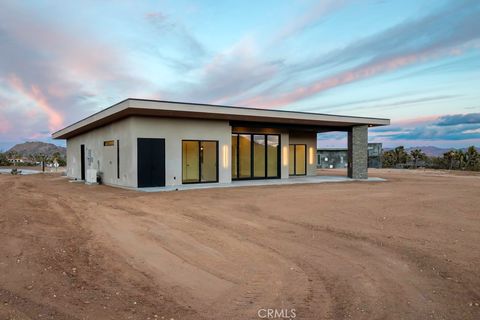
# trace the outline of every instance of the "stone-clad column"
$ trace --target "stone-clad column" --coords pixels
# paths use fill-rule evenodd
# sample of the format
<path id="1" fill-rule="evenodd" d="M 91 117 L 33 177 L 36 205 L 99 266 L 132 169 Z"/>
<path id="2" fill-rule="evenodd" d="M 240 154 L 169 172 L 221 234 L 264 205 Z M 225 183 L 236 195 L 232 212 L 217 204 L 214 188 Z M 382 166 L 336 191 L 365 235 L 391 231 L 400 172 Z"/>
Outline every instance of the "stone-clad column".
<path id="1" fill-rule="evenodd" d="M 368 125 L 362 125 L 360 126 L 355 126 L 351 127 L 348 133 L 348 177 L 355 179 L 368 179 L 368 173 L 367 169 L 368 163 Z"/>

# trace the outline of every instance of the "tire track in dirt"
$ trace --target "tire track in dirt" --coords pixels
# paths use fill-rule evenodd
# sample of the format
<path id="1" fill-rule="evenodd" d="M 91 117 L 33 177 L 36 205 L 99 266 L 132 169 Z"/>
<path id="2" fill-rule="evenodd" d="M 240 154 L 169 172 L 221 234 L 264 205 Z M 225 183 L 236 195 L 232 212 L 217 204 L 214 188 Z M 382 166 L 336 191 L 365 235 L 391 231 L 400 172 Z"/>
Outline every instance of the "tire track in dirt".
<path id="1" fill-rule="evenodd" d="M 415 305 L 413 301 L 407 301 L 407 308 L 417 308 L 410 313 L 412 317 L 422 313 L 427 317 L 435 316 L 444 317 L 447 313 L 445 306 L 449 302 L 442 299 L 436 299 L 435 306 L 430 292 L 435 292 L 438 280 L 437 274 L 443 274 L 437 270 L 433 275 L 427 272 L 423 273 L 416 270 L 401 268 L 392 269 L 392 267 L 404 265 L 418 266 L 419 257 L 424 260 L 437 260 L 430 265 L 442 266 L 441 261 L 411 248 L 407 248 L 391 244 L 387 241 L 376 239 L 360 234 L 325 226 L 313 225 L 285 219 L 270 215 L 268 219 L 309 230 L 318 231 L 349 242 L 348 246 L 355 250 L 360 250 L 364 251 L 363 258 L 364 270 L 375 270 L 377 284 L 382 284 L 377 290 L 376 298 L 360 303 L 366 305 L 375 305 L 380 298 L 387 301 L 383 305 L 393 306 L 398 305 L 398 296 L 418 297 L 423 302 Z M 325 258 L 333 264 L 342 265 L 350 264 L 350 268 L 355 268 L 356 261 L 361 261 L 360 257 L 351 261 L 354 255 L 346 250 L 347 256 L 335 263 L 339 254 L 331 255 Z M 331 289 L 331 295 L 336 301 L 336 296 L 344 299 L 355 289 L 350 286 L 336 293 Z M 344 311 L 350 308 L 338 308 L 337 300 L 337 309 L 334 314 L 334 318 L 349 316 L 356 310 Z M 388 257 L 389 262 L 388 269 L 383 268 L 378 257 Z M 410 283 L 406 287 L 404 279 L 412 278 L 412 273 L 416 273 L 417 283 Z M 322 270 L 323 275 L 328 274 L 332 277 L 338 276 L 338 270 Z M 328 246 L 323 247 L 316 247 L 314 251 L 321 250 L 328 253 Z M 399 315 L 405 315 L 405 308 L 400 308 Z M 358 295 L 364 295 L 368 290 L 359 290 Z M 387 316 L 387 314 L 370 315 L 365 318 L 372 316 L 379 317 Z M 395 292 L 387 292 L 396 287 L 400 288 Z M 336 251 L 343 252 L 338 249 L 339 244 L 336 240 Z M 354 282 L 360 283 L 362 279 L 357 277 Z M 301 257 L 295 257 L 295 261 L 302 261 Z M 394 311 L 395 307 L 389 310 L 390 316 Z M 478 294 L 472 292 L 473 297 L 478 297 Z M 367 278 L 362 281 L 367 282 L 372 279 Z M 350 304 L 355 299 L 349 297 Z M 363 318 L 357 314 L 354 318 Z M 359 246 L 359 241 L 365 245 Z M 337 281 L 333 286 L 339 286 Z M 332 284 L 325 287 L 331 288 Z M 384 287 L 390 288 L 385 291 Z M 464 290 L 469 288 L 463 286 Z M 422 286 L 422 290 L 417 289 Z M 425 307 L 426 303 L 430 307 Z M 373 260 L 369 261 L 370 256 Z"/>
<path id="2" fill-rule="evenodd" d="M 110 294 L 118 284 L 123 285 L 121 298 L 105 303 L 116 308 L 111 312 L 118 318 L 148 316 L 146 312 L 131 313 L 133 298 L 142 304 L 155 303 L 170 310 L 174 319 L 255 319 L 259 308 L 297 308 L 297 319 L 477 319 L 480 314 L 475 304 L 480 298 L 478 274 L 478 218 L 475 214 L 479 184 L 476 179 L 462 179 L 461 183 L 448 177 L 425 181 L 417 175 L 395 178 L 381 186 L 369 185 L 359 190 L 356 184 L 324 186 L 269 187 L 190 191 L 152 194 L 138 193 L 101 186 L 84 186 L 46 177 L 9 177 L 8 182 L 0 186 L 13 186 L 10 199 L 0 195 L 7 207 L 20 213 L 0 216 L 1 235 L 14 247 L 8 254 L 13 258 L 21 251 L 22 267 L 31 253 L 26 245 L 63 241 L 77 248 L 79 242 L 85 241 L 72 257 L 88 255 L 74 263 L 83 266 L 82 279 L 88 293 L 102 296 Z M 60 274 L 64 267 L 69 268 L 68 256 L 56 255 L 49 261 L 61 267 L 51 275 Z M 71 301 L 68 297 L 58 296 L 59 305 L 47 301 L 44 305 L 57 307 L 61 313 Z M 417 193 L 422 195 L 421 199 L 411 198 L 411 203 L 395 197 L 401 188 L 407 198 Z M 11 291 L 27 299 L 35 293 L 19 289 Z M 85 314 L 101 314 L 90 305 L 81 307 Z M 448 183 L 452 185 L 444 198 L 436 194 Z M 347 193 L 352 203 L 345 203 L 335 197 Z M 26 311 L 30 302 L 16 307 L 18 312 Z M 72 300 L 81 303 L 83 295 Z M 10 275 L 14 275 L 13 268 L 6 268 Z M 56 222 L 51 219 L 67 214 Z M 113 276 L 117 281 L 104 282 Z M 381 219 L 388 216 L 388 224 Z M 68 271 L 68 278 L 75 276 Z"/>
<path id="3" fill-rule="evenodd" d="M 10 244 L 7 248 L 0 246 L 1 253 L 0 268 L 9 272 L 10 277 L 0 274 L 0 317 L 7 319 L 35 319 L 40 317 L 50 319 L 77 319 L 75 315 L 80 314 L 82 319 L 140 319 L 153 318 L 156 313 L 169 319 L 173 316 L 181 316 L 185 319 L 203 319 L 190 310 L 178 305 L 167 296 L 159 295 L 150 281 L 145 281 L 145 274 L 132 270 L 117 254 L 95 242 L 85 207 L 89 202 L 82 196 L 65 196 L 38 184 L 24 182 L 25 177 L 10 177 L 8 193 L 0 195 L 2 206 L 0 213 L 0 244 Z M 17 210 L 2 210 L 5 208 L 17 208 Z M 28 280 L 35 275 L 34 281 Z M 28 188 L 30 192 L 24 192 Z"/>
<path id="4" fill-rule="evenodd" d="M 246 236 L 245 229 L 234 227 L 229 223 L 216 218 L 208 217 L 190 212 L 187 216 L 207 226 L 215 228 L 215 232 L 221 231 L 225 232 L 239 241 L 254 244 L 256 251 L 249 252 L 253 256 L 263 256 L 265 261 L 263 267 L 268 262 L 268 269 L 255 273 L 251 279 L 245 279 L 243 284 L 235 289 L 235 293 L 231 296 L 227 295 L 217 303 L 231 305 L 230 313 L 224 316 L 233 317 L 243 314 L 250 317 L 255 316 L 259 308 L 277 308 L 290 309 L 294 306 L 300 306 L 302 301 L 308 301 L 306 307 L 309 311 L 304 314 L 315 314 L 315 317 L 322 317 L 317 306 L 323 306 L 322 313 L 328 314 L 330 299 L 325 288 L 318 282 L 314 284 L 312 279 L 317 277 L 307 272 L 293 259 L 272 246 L 268 246 L 266 241 L 258 241 L 255 236 Z M 272 285 L 281 282 L 281 286 L 272 289 Z M 272 296 L 274 292 L 280 293 Z M 251 224 L 247 223 L 248 229 Z"/>

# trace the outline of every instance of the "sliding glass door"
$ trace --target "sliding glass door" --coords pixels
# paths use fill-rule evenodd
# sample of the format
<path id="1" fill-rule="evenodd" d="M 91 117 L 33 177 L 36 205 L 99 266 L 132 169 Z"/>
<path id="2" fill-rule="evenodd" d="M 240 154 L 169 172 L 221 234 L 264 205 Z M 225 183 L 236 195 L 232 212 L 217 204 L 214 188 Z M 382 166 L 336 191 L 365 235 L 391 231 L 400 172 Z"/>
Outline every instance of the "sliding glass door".
<path id="1" fill-rule="evenodd" d="M 185 183 L 198 182 L 200 175 L 200 170 L 199 153 L 200 147 L 198 141 L 182 141 L 182 182 Z"/>
<path id="2" fill-rule="evenodd" d="M 187 140 L 183 140 L 182 143 L 182 183 L 218 182 L 218 141 Z"/>
<path id="3" fill-rule="evenodd" d="M 280 135 L 252 134 L 232 134 L 232 179 L 255 179 L 276 178 L 280 177 Z"/>
<path id="4" fill-rule="evenodd" d="M 266 153 L 265 152 L 265 135 L 253 135 L 253 168 L 254 178 L 265 178 Z"/>
<path id="5" fill-rule="evenodd" d="M 280 166 L 280 135 L 267 135 L 267 178 L 279 178 Z"/>
<path id="6" fill-rule="evenodd" d="M 305 144 L 291 144 L 289 147 L 289 175 L 306 175 L 306 149 L 307 149 Z"/>
<path id="7" fill-rule="evenodd" d="M 252 166 L 251 151 L 251 135 L 240 134 L 242 135 L 237 135 L 238 141 L 238 176 L 240 179 L 245 178 L 250 178 L 252 174 L 251 173 Z"/>

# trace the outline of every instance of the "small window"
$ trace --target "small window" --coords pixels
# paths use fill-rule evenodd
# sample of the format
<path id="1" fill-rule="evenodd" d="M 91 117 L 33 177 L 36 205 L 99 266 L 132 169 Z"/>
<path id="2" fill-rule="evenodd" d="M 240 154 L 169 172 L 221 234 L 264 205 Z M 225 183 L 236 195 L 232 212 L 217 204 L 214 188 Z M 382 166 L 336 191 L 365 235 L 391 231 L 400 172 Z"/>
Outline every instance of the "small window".
<path id="1" fill-rule="evenodd" d="M 114 140 L 107 140 L 109 141 L 104 141 L 104 146 L 114 146 Z"/>

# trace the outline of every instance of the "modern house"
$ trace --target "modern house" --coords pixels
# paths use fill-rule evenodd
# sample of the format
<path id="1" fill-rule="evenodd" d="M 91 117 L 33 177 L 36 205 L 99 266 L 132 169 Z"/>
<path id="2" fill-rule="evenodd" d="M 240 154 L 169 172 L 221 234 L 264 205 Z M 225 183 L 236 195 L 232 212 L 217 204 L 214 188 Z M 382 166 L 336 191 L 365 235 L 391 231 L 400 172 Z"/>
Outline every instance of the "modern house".
<path id="1" fill-rule="evenodd" d="M 348 148 L 318 148 L 317 151 L 317 168 L 327 169 L 328 168 L 347 168 L 348 164 Z M 381 168 L 382 166 L 381 158 L 382 152 L 382 143 L 368 143 L 367 152 L 367 168 Z"/>
<path id="2" fill-rule="evenodd" d="M 368 127 L 388 125 L 390 121 L 386 119 L 331 115 L 322 114 L 189 103 L 136 99 L 127 99 L 54 133 L 53 139 L 67 139 L 67 176 L 84 181 L 89 172 L 101 172 L 103 183 L 133 188 L 171 186 L 194 183 L 229 183 L 233 180 L 256 179 L 287 179 L 293 176 L 316 175 L 317 132 L 342 131 L 348 132 L 348 151 L 349 155 L 348 176 L 355 179 L 367 179 L 367 149 Z"/>

